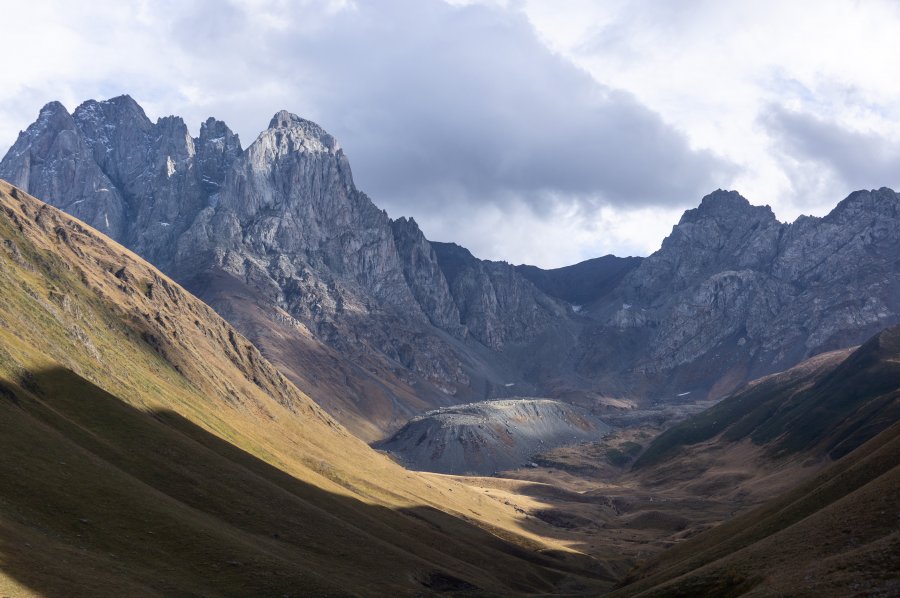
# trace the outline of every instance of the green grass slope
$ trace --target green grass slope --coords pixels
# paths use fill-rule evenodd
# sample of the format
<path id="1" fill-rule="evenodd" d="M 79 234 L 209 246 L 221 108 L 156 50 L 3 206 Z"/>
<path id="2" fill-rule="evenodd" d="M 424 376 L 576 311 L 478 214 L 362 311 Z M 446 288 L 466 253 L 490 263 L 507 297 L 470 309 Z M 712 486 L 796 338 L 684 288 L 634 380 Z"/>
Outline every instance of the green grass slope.
<path id="1" fill-rule="evenodd" d="M 661 434 L 635 464 L 635 475 L 662 483 L 692 483 L 682 479 L 684 470 L 698 479 L 716 480 L 706 467 L 739 474 L 719 488 L 707 484 L 708 491 L 740 496 L 754 486 L 761 496 L 774 487 L 787 488 L 761 506 L 676 545 L 631 573 L 617 596 L 894 596 L 900 591 L 900 475 L 900 327 L 880 332 L 858 348 L 820 356 L 783 373 L 767 377 Z"/>
<path id="2" fill-rule="evenodd" d="M 258 351 L 210 309 L 139 258 L 75 220 L 0 181 L 0 596 L 201 596 L 424 595 L 446 592 L 482 595 L 595 593 L 609 586 L 609 573 L 597 562 L 542 540 L 540 534 L 522 530 L 520 516 L 510 507 L 453 480 L 407 472 L 346 432 L 266 361 Z"/>
<path id="3" fill-rule="evenodd" d="M 810 479 L 762 506 L 674 547 L 630 575 L 627 583 L 612 596 L 816 596 L 897 596 L 900 591 L 900 492 L 900 424 L 895 424 Z"/>
<path id="4" fill-rule="evenodd" d="M 851 353 L 841 351 L 815 358 L 784 373 L 770 376 L 728 397 L 709 409 L 667 430 L 654 441 L 635 463 L 636 470 L 658 465 L 675 455 L 684 447 L 719 438 L 724 444 L 749 439 L 753 444 L 766 447 L 769 454 L 774 457 L 803 453 L 821 454 L 837 460 L 900 419 L 900 327 L 893 327 L 881 332 Z"/>

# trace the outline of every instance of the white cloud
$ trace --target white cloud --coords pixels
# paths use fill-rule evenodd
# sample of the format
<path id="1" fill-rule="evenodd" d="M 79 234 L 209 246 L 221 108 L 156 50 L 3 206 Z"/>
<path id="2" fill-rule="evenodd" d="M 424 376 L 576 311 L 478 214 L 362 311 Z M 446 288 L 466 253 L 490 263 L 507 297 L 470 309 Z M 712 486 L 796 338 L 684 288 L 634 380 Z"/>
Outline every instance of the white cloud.
<path id="1" fill-rule="evenodd" d="M 602 81 L 614 82 L 687 134 L 693 146 L 709 149 L 743 166 L 733 185 L 755 203 L 770 203 L 780 218 L 790 220 L 802 212 L 822 214 L 849 192 L 846 175 L 835 176 L 833 165 L 791 153 L 799 147 L 775 132 L 763 117 L 775 106 L 836 125 L 859 147 L 858 132 L 876 146 L 900 135 L 900 15 L 900 5 L 889 0 L 840 0 L 784 2 L 775 0 L 720 2 L 693 0 L 673 2 L 615 2 L 565 1 L 561 4 L 527 0 L 524 9 L 549 45 Z M 815 193 L 803 185 L 816 183 Z"/>
<path id="2" fill-rule="evenodd" d="M 900 188 L 900 139 L 886 137 L 878 133 L 849 129 L 834 121 L 827 121 L 807 113 L 790 111 L 776 105 L 772 107 L 760 117 L 760 121 L 774 139 L 778 154 L 782 159 L 792 187 L 794 204 L 815 206 L 823 197 L 836 192 L 846 194 L 855 189 L 888 186 Z"/>
<path id="3" fill-rule="evenodd" d="M 608 205 L 585 208 L 566 202 L 558 202 L 544 214 L 538 214 L 524 203 L 514 203 L 505 205 L 487 204 L 479 207 L 469 216 L 453 212 L 443 217 L 433 211 L 416 220 L 428 238 L 438 241 L 454 242 L 468 248 L 478 247 L 484 257 L 503 259 L 512 263 L 548 264 L 548 251 L 552 252 L 550 266 L 572 264 L 591 258 L 611 254 L 622 256 L 645 255 L 659 248 L 661 242 L 681 216 L 682 208 L 650 207 L 628 209 Z M 515 231 L 515 234 L 497 234 L 497 231 Z"/>

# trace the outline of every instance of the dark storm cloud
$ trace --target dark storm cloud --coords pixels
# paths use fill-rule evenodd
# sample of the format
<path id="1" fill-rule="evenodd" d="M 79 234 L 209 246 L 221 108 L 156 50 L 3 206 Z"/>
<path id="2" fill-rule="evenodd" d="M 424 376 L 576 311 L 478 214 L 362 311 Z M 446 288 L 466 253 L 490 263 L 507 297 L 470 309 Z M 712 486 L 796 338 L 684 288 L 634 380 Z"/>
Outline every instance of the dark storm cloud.
<path id="1" fill-rule="evenodd" d="M 873 188 L 889 185 L 897 187 L 900 183 L 900 143 L 876 134 L 849 130 L 833 122 L 825 121 L 806 113 L 791 111 L 779 106 L 771 106 L 759 119 L 774 141 L 776 151 L 796 161 L 798 169 L 809 171 L 816 170 L 823 176 L 832 175 L 844 187 L 844 191 Z"/>
<path id="2" fill-rule="evenodd" d="M 186 15 L 176 26 L 176 37 L 186 45 L 220 48 L 227 61 L 226 72 L 241 72 L 257 85 L 270 84 L 288 104 L 283 107 L 318 121 L 341 141 L 351 160 L 358 185 L 394 215 L 413 214 L 420 210 L 450 211 L 484 203 L 526 202 L 539 213 L 561 202 L 588 210 L 601 205 L 632 207 L 691 203 L 713 188 L 727 185 L 736 168 L 707 152 L 691 150 L 685 137 L 630 95 L 600 84 L 540 42 L 526 17 L 512 10 L 479 5 L 458 8 L 440 1 L 388 0 L 330 12 L 318 3 L 289 3 L 267 18 L 201 9 L 208 16 L 197 29 L 196 15 Z"/>

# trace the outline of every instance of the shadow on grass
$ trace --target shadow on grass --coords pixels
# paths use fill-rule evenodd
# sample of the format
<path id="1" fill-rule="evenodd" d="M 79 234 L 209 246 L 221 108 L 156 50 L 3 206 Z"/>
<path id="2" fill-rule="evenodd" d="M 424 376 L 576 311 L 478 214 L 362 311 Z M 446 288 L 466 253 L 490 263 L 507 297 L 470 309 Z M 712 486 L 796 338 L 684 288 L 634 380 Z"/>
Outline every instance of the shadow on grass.
<path id="1" fill-rule="evenodd" d="M 526 550 L 461 519 L 427 506 L 394 510 L 330 492 L 291 476 L 170 411 L 141 412 L 66 369 L 51 369 L 0 383 L 0 569 L 14 582 L 44 596 L 167 595 L 287 596 L 356 593 L 368 595 L 425 594 L 433 593 L 494 594 L 546 593 L 593 594 L 609 586 L 609 574 L 597 562 L 586 563 Z"/>

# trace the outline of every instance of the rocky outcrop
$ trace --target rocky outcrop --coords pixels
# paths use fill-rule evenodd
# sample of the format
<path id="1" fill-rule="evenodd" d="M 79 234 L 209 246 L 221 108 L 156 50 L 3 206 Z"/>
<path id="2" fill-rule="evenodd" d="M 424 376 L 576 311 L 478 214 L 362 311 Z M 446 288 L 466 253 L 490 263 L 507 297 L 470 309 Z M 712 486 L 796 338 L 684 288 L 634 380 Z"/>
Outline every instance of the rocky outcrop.
<path id="1" fill-rule="evenodd" d="M 447 281 L 440 267 L 433 244 L 429 243 L 414 220 L 402 217 L 392 222 L 392 227 L 396 246 L 400 256 L 406 281 L 422 309 L 434 325 L 449 332 L 455 336 L 463 338 L 467 335 L 468 331 L 462 323 L 458 307 L 451 292 Z"/>
<path id="2" fill-rule="evenodd" d="M 452 474 L 490 475 L 500 471 L 525 466 L 535 454 L 563 445 L 600 439 L 609 432 L 610 427 L 585 410 L 566 403 L 544 399 L 507 399 L 447 407 L 415 417 L 387 441 L 377 444 L 377 448 L 388 451 L 407 467 L 418 470 Z"/>
<path id="3" fill-rule="evenodd" d="M 559 327 L 559 323 L 565 320 L 568 309 L 563 302 L 550 297 L 538 289 L 526 279 L 512 266 L 504 262 L 495 262 L 476 259 L 467 249 L 451 243 L 432 243 L 439 264 L 449 285 L 452 296 L 458 308 L 461 321 L 480 342 L 496 350 L 502 350 L 506 345 L 534 342 L 545 332 Z"/>

